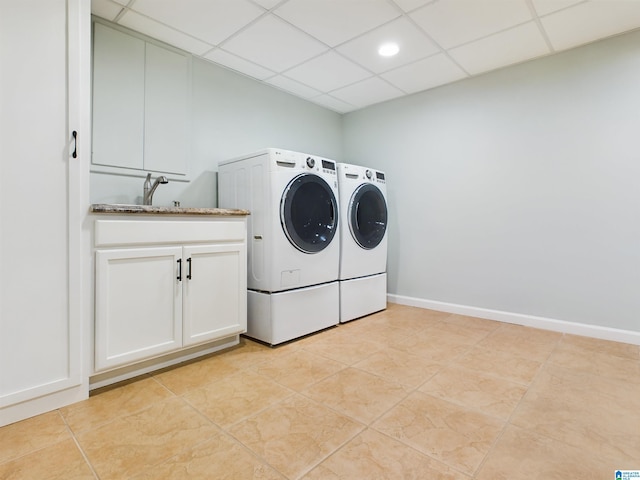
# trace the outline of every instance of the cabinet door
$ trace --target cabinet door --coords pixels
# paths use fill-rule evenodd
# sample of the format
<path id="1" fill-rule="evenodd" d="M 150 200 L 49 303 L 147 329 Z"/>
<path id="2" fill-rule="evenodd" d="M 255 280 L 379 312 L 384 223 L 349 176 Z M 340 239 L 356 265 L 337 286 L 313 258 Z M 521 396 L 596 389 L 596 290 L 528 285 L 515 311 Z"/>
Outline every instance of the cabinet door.
<path id="1" fill-rule="evenodd" d="M 181 179 L 187 178 L 190 147 L 188 136 L 191 109 L 190 56 L 183 52 L 144 38 L 139 34 L 112 27 L 96 21 L 94 25 L 93 98 L 93 171 L 112 173 L 136 174 L 143 176 L 143 171 L 168 174 L 170 178 Z"/>
<path id="2" fill-rule="evenodd" d="M 183 175 L 187 172 L 188 144 L 187 134 L 188 118 L 189 62 L 186 56 L 147 42 L 145 62 L 145 109 L 144 132 L 144 169 L 149 171 L 179 174 Z"/>
<path id="3" fill-rule="evenodd" d="M 178 272 L 183 271 L 181 247 L 157 247 L 150 248 L 107 250 L 96 250 L 96 293 L 95 370 L 99 371 L 131 363 L 177 349 L 182 346 L 182 284 Z"/>
<path id="4" fill-rule="evenodd" d="M 0 3 L 0 233 L 0 426 L 86 398 L 89 389 L 83 383 L 82 357 L 84 321 L 82 286 L 84 253 L 81 234 L 82 220 L 88 205 L 81 182 L 88 182 L 87 153 L 89 133 L 83 116 L 88 110 L 88 48 L 89 36 L 84 23 L 89 26 L 90 2 L 78 0 L 30 0 Z M 72 158 L 72 130 L 78 131 L 79 144 L 76 157 Z"/>
<path id="5" fill-rule="evenodd" d="M 187 264 L 186 275 L 191 278 L 185 278 L 184 289 L 184 345 L 190 345 L 238 334 L 246 331 L 246 245 L 242 243 L 232 244 L 184 247 L 184 257 Z"/>
<path id="6" fill-rule="evenodd" d="M 93 164 L 104 165 L 134 169 L 143 169 L 143 154 L 145 96 L 145 41 L 95 22 L 94 26 L 93 87 Z"/>

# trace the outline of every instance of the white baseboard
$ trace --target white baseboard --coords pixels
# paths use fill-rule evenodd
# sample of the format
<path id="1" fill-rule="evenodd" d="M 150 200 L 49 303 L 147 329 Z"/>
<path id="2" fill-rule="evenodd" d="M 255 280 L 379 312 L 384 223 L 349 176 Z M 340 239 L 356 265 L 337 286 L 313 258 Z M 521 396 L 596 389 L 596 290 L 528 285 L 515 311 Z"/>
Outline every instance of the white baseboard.
<path id="1" fill-rule="evenodd" d="M 445 312 L 481 318 L 559 332 L 631 344 L 640 345 L 640 332 L 624 330 L 600 326 L 522 314 L 449 303 L 392 294 L 387 294 L 388 302 Z"/>
<path id="2" fill-rule="evenodd" d="M 62 391 L 56 392 L 29 400 L 0 409 L 0 427 L 38 415 L 84 400 L 88 397 L 88 390 L 86 385 L 79 385 Z"/>

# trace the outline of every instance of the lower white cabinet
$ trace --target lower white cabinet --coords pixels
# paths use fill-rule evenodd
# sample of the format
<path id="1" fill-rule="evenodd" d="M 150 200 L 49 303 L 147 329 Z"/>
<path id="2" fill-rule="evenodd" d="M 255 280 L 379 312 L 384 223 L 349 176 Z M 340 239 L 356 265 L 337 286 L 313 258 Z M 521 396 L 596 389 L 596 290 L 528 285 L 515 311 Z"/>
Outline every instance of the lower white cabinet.
<path id="1" fill-rule="evenodd" d="M 96 333 L 95 356 L 96 370 L 102 370 L 134 362 L 181 348 L 182 344 L 182 284 L 177 279 L 177 266 L 182 257 L 182 247 L 132 248 L 96 251 Z"/>
<path id="2" fill-rule="evenodd" d="M 240 223 L 243 229 L 231 228 L 224 222 L 203 222 L 195 225 L 197 235 L 193 244 L 186 243 L 189 231 L 195 228 L 190 224 L 186 235 L 179 229 L 189 222 L 101 221 L 96 237 L 97 246 L 112 245 L 116 248 L 96 248 L 95 255 L 95 373 L 124 366 L 200 344 L 243 333 L 246 329 L 246 223 Z M 145 245 L 145 242 L 156 242 L 164 236 L 170 239 L 175 228 L 177 245 Z M 207 238 L 207 244 L 196 243 Z"/>
<path id="3" fill-rule="evenodd" d="M 246 287 L 240 291 L 238 287 L 246 280 L 245 260 L 246 252 L 236 244 L 229 245 L 209 245 L 184 247 L 183 259 L 186 268 L 183 272 L 183 327 L 182 334 L 183 346 L 188 346 L 240 333 L 246 331 L 246 315 L 241 317 L 240 312 L 241 304 L 246 301 Z"/>

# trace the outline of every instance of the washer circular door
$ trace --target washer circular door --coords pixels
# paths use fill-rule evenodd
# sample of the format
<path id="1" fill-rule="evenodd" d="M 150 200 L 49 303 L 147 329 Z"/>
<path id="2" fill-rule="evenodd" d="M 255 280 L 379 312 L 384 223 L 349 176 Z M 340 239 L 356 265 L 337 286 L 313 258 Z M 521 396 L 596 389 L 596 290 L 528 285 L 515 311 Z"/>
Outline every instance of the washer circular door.
<path id="1" fill-rule="evenodd" d="M 291 180 L 285 189 L 280 204 L 280 218 L 283 229 L 288 239 L 294 247 L 305 253 L 316 253 L 325 249 L 332 241 L 336 232 L 338 219 L 336 198 L 329 184 L 319 176 L 305 173 L 297 176 Z"/>
<path id="2" fill-rule="evenodd" d="M 387 228 L 387 207 L 385 199 L 379 188 L 372 184 L 366 183 L 359 186 L 353 193 L 348 207 L 349 217 L 349 226 L 352 236 L 358 245 L 364 249 L 370 250 L 378 246 L 383 239 Z"/>

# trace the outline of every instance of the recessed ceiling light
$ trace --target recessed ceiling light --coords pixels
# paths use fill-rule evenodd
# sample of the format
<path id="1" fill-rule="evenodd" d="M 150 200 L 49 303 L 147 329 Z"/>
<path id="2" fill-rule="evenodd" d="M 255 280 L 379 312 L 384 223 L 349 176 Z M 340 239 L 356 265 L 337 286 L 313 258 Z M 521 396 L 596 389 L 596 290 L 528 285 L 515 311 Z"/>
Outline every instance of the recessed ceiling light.
<path id="1" fill-rule="evenodd" d="M 389 42 L 381 45 L 378 50 L 379 55 L 383 56 L 384 57 L 390 57 L 396 55 L 399 51 L 399 47 L 397 43 L 393 42 Z"/>

